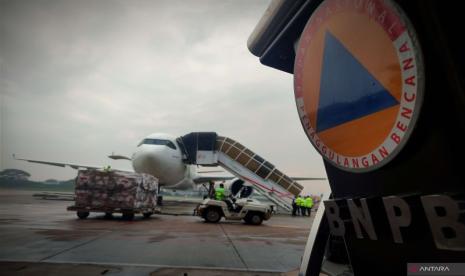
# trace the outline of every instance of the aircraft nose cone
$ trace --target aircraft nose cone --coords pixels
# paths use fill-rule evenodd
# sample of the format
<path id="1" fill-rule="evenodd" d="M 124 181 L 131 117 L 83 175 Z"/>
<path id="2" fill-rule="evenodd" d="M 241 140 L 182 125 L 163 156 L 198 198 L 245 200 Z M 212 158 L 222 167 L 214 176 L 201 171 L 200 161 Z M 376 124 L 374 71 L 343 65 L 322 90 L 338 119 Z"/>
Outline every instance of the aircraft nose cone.
<path id="1" fill-rule="evenodd" d="M 163 167 L 166 162 L 164 160 L 163 149 L 155 148 L 142 148 L 137 151 L 134 155 L 133 160 L 133 166 L 135 171 L 138 172 L 151 174 L 156 176 L 160 173 L 157 172 Z"/>

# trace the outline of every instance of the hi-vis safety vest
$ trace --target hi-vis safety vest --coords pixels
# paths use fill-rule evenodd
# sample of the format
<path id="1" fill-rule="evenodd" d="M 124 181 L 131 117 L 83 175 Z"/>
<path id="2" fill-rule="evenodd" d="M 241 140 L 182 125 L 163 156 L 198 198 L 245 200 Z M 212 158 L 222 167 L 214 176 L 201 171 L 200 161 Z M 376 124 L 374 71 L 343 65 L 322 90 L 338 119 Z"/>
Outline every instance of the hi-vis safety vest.
<path id="1" fill-rule="evenodd" d="M 304 204 L 304 200 L 303 198 L 299 196 L 295 201 L 297 206 L 303 206 Z"/>
<path id="2" fill-rule="evenodd" d="M 310 197 L 309 197 L 305 199 L 305 207 L 310 208 L 314 207 L 313 206 L 313 199 Z"/>
<path id="3" fill-rule="evenodd" d="M 220 188 L 222 187 L 215 189 L 215 199 L 218 200 L 223 200 L 225 196 L 225 192 L 224 188 Z"/>

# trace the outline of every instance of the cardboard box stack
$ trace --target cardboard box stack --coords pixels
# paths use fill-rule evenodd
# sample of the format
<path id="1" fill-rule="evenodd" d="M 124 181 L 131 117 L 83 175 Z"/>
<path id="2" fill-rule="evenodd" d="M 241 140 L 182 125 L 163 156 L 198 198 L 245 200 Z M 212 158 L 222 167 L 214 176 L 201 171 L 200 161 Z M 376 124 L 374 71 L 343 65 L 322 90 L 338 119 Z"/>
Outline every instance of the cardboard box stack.
<path id="1" fill-rule="evenodd" d="M 96 170 L 82 170 L 78 172 L 75 190 L 76 196 L 75 207 L 84 207 L 96 209 L 111 209 L 115 208 L 126 209 L 139 209 L 154 208 L 157 202 L 158 182 L 157 178 L 147 174 L 132 173 L 116 171 L 107 172 Z"/>

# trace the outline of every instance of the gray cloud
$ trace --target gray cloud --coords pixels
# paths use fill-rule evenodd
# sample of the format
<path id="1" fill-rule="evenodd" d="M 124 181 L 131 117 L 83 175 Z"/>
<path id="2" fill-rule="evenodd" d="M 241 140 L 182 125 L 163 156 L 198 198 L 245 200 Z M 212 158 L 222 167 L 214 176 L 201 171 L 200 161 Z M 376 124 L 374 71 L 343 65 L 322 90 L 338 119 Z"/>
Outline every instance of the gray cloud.
<path id="1" fill-rule="evenodd" d="M 325 176 L 322 161 L 305 136 L 298 119 L 294 101 L 291 75 L 264 66 L 246 49 L 246 40 L 267 6 L 269 1 L 0 1 L 0 30 L 1 168 L 18 168 L 28 170 L 34 179 L 58 178 L 63 179 L 73 177 L 74 171 L 18 162 L 11 159 L 11 153 L 30 158 L 98 165 L 108 164 L 127 170 L 131 165 L 107 160 L 105 156 L 113 151 L 129 155 L 141 138 L 152 132 L 163 132 L 181 135 L 191 131 L 214 131 L 238 140 L 290 174 L 302 176 Z"/>

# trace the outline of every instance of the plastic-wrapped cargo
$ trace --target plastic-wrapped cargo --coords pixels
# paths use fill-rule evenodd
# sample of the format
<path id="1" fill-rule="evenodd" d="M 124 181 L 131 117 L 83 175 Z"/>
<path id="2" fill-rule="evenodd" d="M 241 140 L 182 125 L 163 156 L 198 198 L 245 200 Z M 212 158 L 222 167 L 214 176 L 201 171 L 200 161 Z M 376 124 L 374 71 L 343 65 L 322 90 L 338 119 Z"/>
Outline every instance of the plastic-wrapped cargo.
<path id="1" fill-rule="evenodd" d="M 76 179 L 75 194 L 75 205 L 67 209 L 72 210 L 85 210 L 99 212 L 123 212 L 128 211 L 134 213 L 153 213 L 157 204 L 158 188 L 158 179 L 151 175 L 145 174 L 116 171 L 107 172 L 96 170 L 80 170 Z"/>

